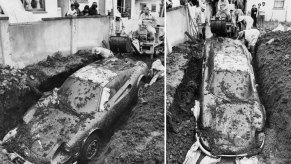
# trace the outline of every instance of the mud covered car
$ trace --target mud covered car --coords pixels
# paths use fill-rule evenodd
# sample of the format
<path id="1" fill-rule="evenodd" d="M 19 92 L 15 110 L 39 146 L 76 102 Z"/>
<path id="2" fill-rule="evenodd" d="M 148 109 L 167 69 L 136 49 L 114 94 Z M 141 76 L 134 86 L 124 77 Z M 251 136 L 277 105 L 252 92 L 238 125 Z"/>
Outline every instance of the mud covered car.
<path id="1" fill-rule="evenodd" d="M 196 138 L 200 149 L 207 155 L 214 158 L 225 157 L 242 157 L 254 155 L 260 151 L 264 144 L 264 135 L 263 130 L 266 118 L 265 110 L 259 98 L 256 86 L 253 69 L 251 64 L 252 56 L 241 42 L 230 39 L 225 39 L 221 42 L 218 38 L 206 42 L 204 52 L 204 59 L 202 73 L 203 77 L 202 81 L 201 101 L 197 103 L 200 107 L 195 107 L 193 112 L 197 122 L 197 131 Z"/>
<path id="2" fill-rule="evenodd" d="M 14 163 L 20 163 L 29 162 L 37 164 L 54 163 L 54 164 L 71 163 L 77 161 L 82 164 L 88 162 L 95 156 L 102 141 L 102 136 L 106 130 L 110 128 L 123 113 L 130 109 L 130 105 L 136 101 L 138 97 L 138 92 L 141 84 L 141 80 L 148 74 L 148 68 L 146 64 L 142 62 L 128 62 L 114 58 L 101 60 L 80 69 L 68 78 L 59 89 L 55 89 L 51 94 L 43 98 L 34 106 L 30 108 L 23 118 L 23 122 L 5 136 L 3 140 L 3 145 L 10 154 L 8 155 Z"/>

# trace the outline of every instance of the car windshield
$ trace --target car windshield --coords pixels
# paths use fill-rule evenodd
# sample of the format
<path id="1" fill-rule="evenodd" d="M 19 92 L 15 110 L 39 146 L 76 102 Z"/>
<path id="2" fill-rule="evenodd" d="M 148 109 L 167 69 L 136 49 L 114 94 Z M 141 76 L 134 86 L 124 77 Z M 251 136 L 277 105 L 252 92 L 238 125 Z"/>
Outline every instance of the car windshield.
<path id="1" fill-rule="evenodd" d="M 219 97 L 225 99 L 236 99 L 240 100 L 245 101 L 249 100 L 252 97 L 253 93 L 252 86 L 252 82 L 250 76 L 247 72 L 235 71 L 237 72 L 223 71 L 214 71 L 213 74 L 212 82 L 210 88 L 210 92 Z"/>
<path id="2" fill-rule="evenodd" d="M 99 107 L 102 88 L 99 85 L 89 80 L 84 80 L 74 77 L 69 77 L 63 84 L 58 92 L 58 96 L 60 103 L 64 105 L 79 114 L 90 113 L 97 111 Z"/>

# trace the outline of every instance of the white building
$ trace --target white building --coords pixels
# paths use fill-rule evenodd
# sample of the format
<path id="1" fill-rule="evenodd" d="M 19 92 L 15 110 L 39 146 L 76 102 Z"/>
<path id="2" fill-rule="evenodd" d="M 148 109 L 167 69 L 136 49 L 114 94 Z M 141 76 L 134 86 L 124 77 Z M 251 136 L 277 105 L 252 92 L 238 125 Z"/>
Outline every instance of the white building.
<path id="1" fill-rule="evenodd" d="M 12 23 L 16 23 L 29 22 L 41 20 L 41 18 L 54 17 L 61 16 L 61 12 L 59 8 L 58 7 L 58 0 L 8 0 L 10 1 L 4 0 L 0 0 L 0 5 L 5 15 L 9 16 L 9 22 Z"/>

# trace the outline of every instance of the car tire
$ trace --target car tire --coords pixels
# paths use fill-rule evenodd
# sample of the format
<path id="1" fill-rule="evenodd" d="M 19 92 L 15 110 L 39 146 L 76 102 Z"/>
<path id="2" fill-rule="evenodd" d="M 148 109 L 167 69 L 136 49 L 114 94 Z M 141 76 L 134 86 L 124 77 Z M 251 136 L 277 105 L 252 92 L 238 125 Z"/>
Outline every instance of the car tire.
<path id="1" fill-rule="evenodd" d="M 78 164 L 86 164 L 92 160 L 95 157 L 99 150 L 101 146 L 101 140 L 97 133 L 93 133 L 87 138 L 83 146 L 82 147 L 80 154 L 80 156 L 78 160 Z"/>

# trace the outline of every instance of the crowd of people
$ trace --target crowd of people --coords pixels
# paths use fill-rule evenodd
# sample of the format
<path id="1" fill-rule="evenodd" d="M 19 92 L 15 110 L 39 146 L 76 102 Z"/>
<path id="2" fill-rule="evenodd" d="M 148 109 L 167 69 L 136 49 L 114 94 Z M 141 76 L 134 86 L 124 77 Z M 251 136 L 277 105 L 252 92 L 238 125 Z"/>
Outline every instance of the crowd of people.
<path id="1" fill-rule="evenodd" d="M 214 14 L 214 20 L 225 20 L 232 23 L 232 28 L 234 29 L 236 38 L 244 41 L 251 52 L 254 52 L 254 47 L 260 34 L 260 29 L 264 29 L 264 24 L 266 11 L 265 7 L 266 3 L 264 2 L 258 4 L 258 9 L 255 4 L 254 4 L 249 12 L 245 12 L 245 7 L 242 8 L 240 4 L 237 3 L 240 1 L 230 0 L 220 0 L 216 3 L 214 11 L 217 11 Z M 209 22 L 205 12 L 206 12 L 206 4 L 199 4 L 199 11 L 196 15 L 195 19 L 199 30 L 198 33 L 200 39 L 205 39 L 205 32 L 206 26 Z"/>
<path id="2" fill-rule="evenodd" d="M 96 2 L 93 2 L 90 8 L 89 5 L 86 5 L 83 10 L 82 12 L 79 8 L 80 6 L 78 2 L 74 2 L 76 3 L 72 3 L 69 10 L 67 12 L 65 16 L 84 16 L 95 15 L 99 15 L 97 8 L 98 7 Z"/>

